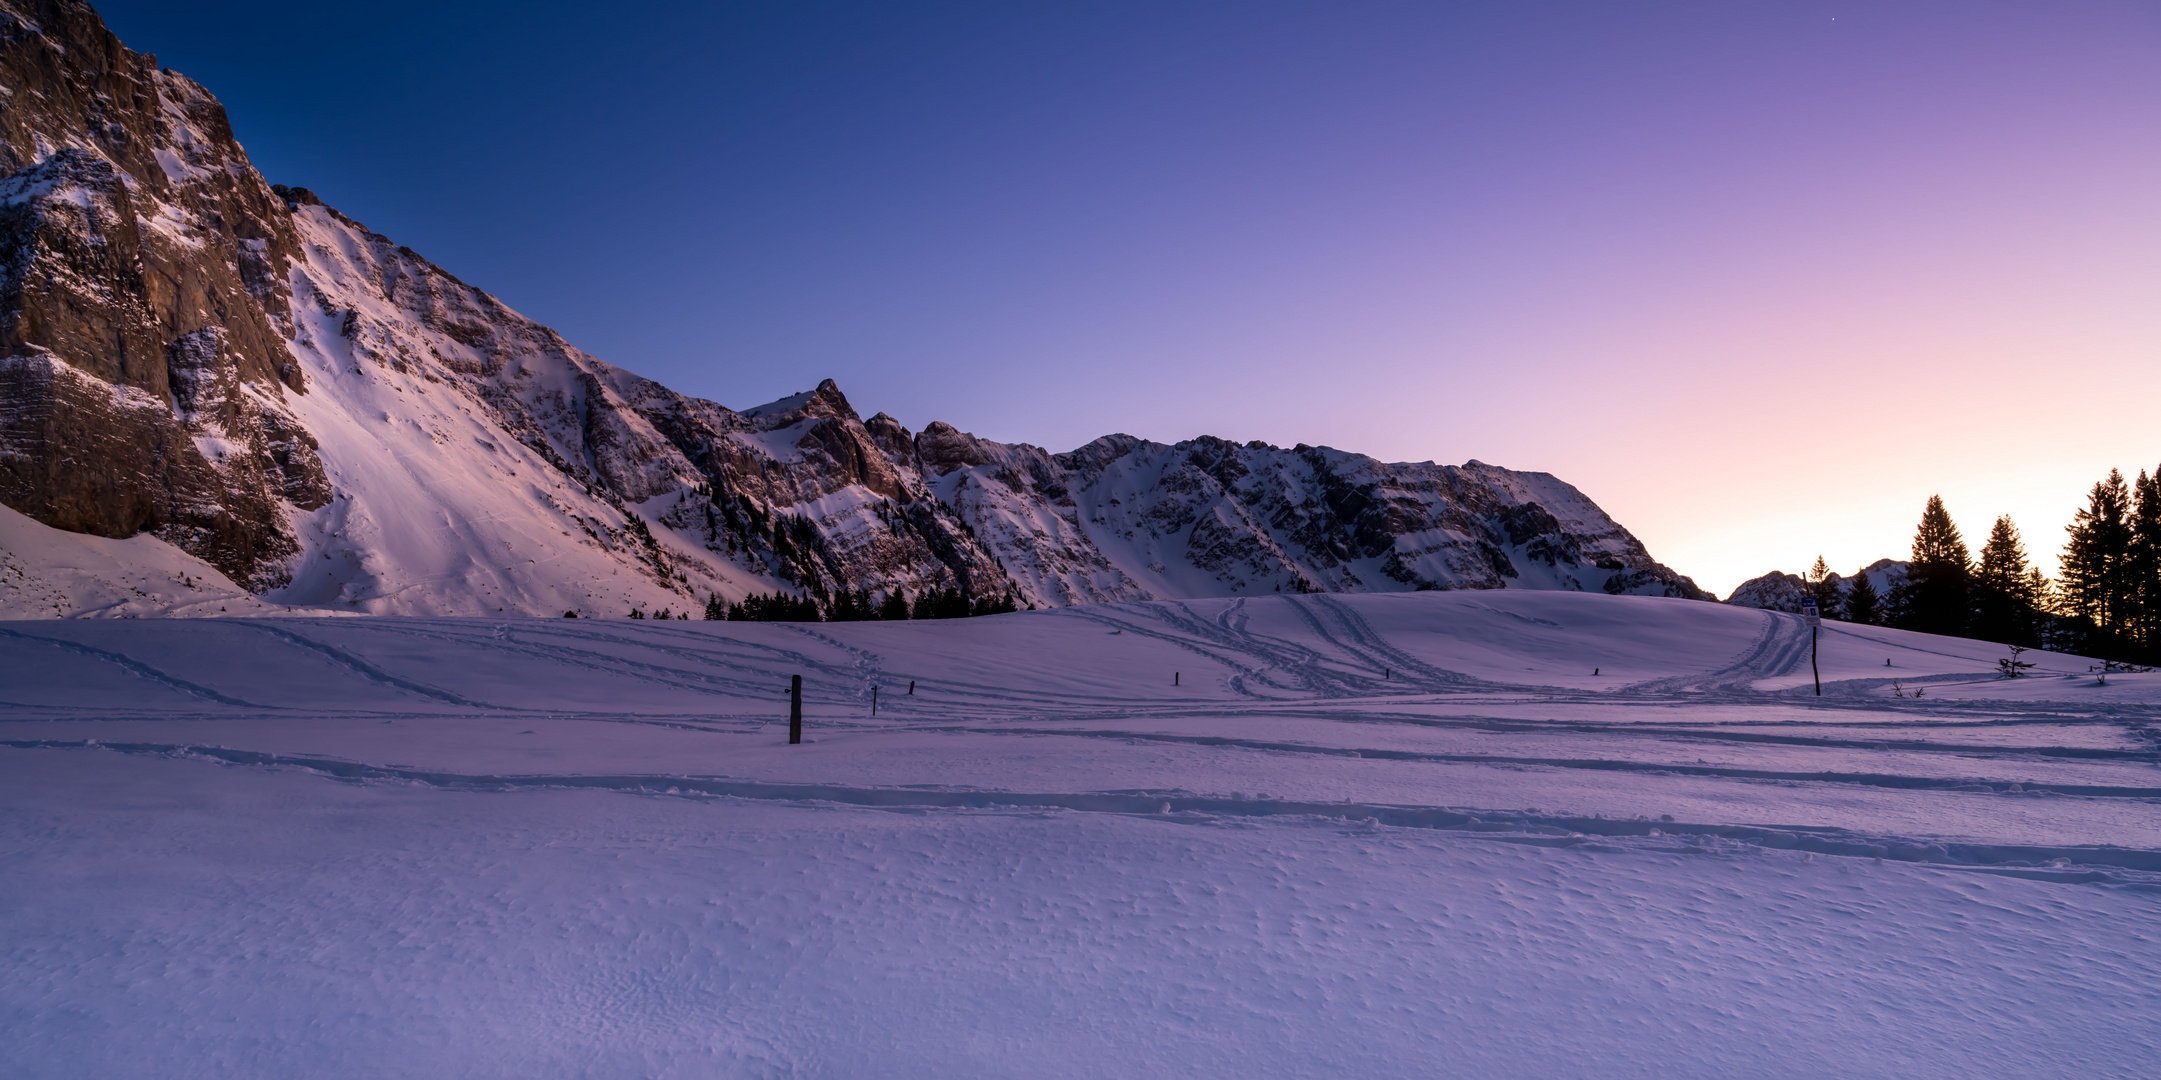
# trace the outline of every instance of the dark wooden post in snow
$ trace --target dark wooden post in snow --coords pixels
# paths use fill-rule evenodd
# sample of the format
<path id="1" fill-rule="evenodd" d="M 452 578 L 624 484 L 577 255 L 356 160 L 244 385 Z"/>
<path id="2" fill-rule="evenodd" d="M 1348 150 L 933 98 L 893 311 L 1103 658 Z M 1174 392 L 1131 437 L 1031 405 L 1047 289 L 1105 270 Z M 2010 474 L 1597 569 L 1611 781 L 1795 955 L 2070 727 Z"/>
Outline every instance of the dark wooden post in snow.
<path id="1" fill-rule="evenodd" d="M 1174 672 L 1174 687 L 1179 686 L 1182 673 Z"/>
<path id="2" fill-rule="evenodd" d="M 875 684 L 872 689 L 873 693 L 871 705 L 871 714 L 873 718 L 877 715 L 878 703 L 878 688 Z"/>
<path id="3" fill-rule="evenodd" d="M 800 744 L 802 737 L 802 678 L 799 674 L 792 676 L 790 695 L 790 720 L 789 741 L 791 745 Z"/>
<path id="4" fill-rule="evenodd" d="M 1815 683 L 1815 695 L 1821 697 L 1821 686 L 1820 669 L 1817 662 L 1817 644 L 1820 622 L 1820 614 L 1818 604 L 1812 595 L 1802 598 L 1800 605 L 1800 614 L 1811 632 L 1811 665 Z"/>
<path id="5" fill-rule="evenodd" d="M 915 688 L 915 680 L 910 680 L 907 692 L 909 696 L 913 695 Z"/>

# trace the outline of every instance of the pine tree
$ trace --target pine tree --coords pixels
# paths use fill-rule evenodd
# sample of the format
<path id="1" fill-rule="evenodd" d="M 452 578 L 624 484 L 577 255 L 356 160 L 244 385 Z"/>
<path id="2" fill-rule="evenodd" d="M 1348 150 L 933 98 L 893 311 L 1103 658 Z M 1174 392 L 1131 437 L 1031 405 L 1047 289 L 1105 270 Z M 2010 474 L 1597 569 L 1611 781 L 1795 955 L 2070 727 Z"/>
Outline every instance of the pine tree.
<path id="1" fill-rule="evenodd" d="M 1970 557 L 1967 548 L 1938 495 L 1930 496 L 1915 536 L 1907 577 L 1893 592 L 1892 603 L 1901 626 L 1923 632 L 1958 636 L 1966 633 L 1970 622 Z"/>
<path id="2" fill-rule="evenodd" d="M 1010 591 L 999 597 L 974 600 L 969 615 L 980 616 L 1015 612 L 1018 608 L 1017 601 Z"/>
<path id="3" fill-rule="evenodd" d="M 741 603 L 727 607 L 726 617 L 733 620 L 777 622 L 824 622 L 824 616 L 817 601 L 810 597 L 797 597 L 777 592 L 772 594 L 750 594 Z"/>
<path id="4" fill-rule="evenodd" d="M 912 617 L 916 619 L 947 619 L 968 617 L 971 613 L 971 604 L 968 596 L 962 589 L 925 590 L 915 602 Z"/>
<path id="5" fill-rule="evenodd" d="M 1861 568 L 1853 578 L 1846 595 L 1844 605 L 1844 619 L 1849 622 L 1866 625 L 1875 624 L 1881 621 L 1882 614 L 1879 596 L 1868 576 L 1866 568 Z"/>
<path id="6" fill-rule="evenodd" d="M 2038 647 L 2058 651 L 2077 652 L 2075 644 L 2065 639 L 2063 607 L 2059 591 L 2054 583 L 2044 577 L 2038 568 L 2028 568 L 2026 593 L 2034 598 L 2034 639 Z"/>
<path id="7" fill-rule="evenodd" d="M 880 618 L 888 620 L 905 620 L 910 618 L 910 606 L 908 598 L 904 590 L 896 588 L 886 596 L 880 610 Z"/>
<path id="8" fill-rule="evenodd" d="M 2022 539 L 2012 519 L 2005 514 L 1996 519 L 1973 575 L 1975 635 L 1990 640 L 2030 647 L 2038 643 L 2035 637 L 2038 596 L 2034 591 Z"/>
<path id="9" fill-rule="evenodd" d="M 827 612 L 828 621 L 839 622 L 861 621 L 866 614 L 856 606 L 854 592 L 843 589 L 834 594 L 832 603 Z"/>
<path id="10" fill-rule="evenodd" d="M 2129 491 L 2119 471 L 2112 469 L 2107 479 L 2096 483 L 2089 493 L 2089 506 L 2076 511 L 2062 561 L 2061 587 L 2064 603 L 2071 613 L 2090 622 L 2099 639 L 2093 647 L 2118 652 L 2131 582 L 2130 553 L 2132 534 Z"/>
<path id="11" fill-rule="evenodd" d="M 2132 607 L 2127 620 L 2132 641 L 2139 651 L 2138 659 L 2148 663 L 2161 662 L 2161 467 L 2150 476 L 2142 470 L 2133 488 L 2134 501 L 2130 523 L 2131 535 L 2127 555 L 2128 589 L 2126 593 Z"/>
<path id="12" fill-rule="evenodd" d="M 1804 581 L 1817 603 L 1818 612 L 1823 616 L 1835 618 L 1840 608 L 1840 586 L 1837 578 L 1830 570 L 1823 556 L 1819 554 L 1813 565 L 1804 577 Z"/>
<path id="13" fill-rule="evenodd" d="M 715 592 L 710 598 L 704 607 L 704 619 L 716 621 L 726 620 L 728 613 L 726 605 Z"/>

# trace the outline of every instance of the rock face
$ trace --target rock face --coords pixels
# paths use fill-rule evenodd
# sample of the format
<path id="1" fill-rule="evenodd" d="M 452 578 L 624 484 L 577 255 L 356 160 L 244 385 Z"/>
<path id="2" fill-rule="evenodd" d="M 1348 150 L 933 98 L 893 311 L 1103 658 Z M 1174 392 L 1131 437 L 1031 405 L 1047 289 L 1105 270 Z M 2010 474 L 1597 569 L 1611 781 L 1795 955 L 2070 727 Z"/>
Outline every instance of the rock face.
<path id="1" fill-rule="evenodd" d="M 310 438 L 292 422 L 284 398 L 303 389 L 302 375 L 284 346 L 288 294 L 284 281 L 295 243 L 288 219 L 233 138 L 221 105 L 200 86 L 123 47 L 85 4 L 48 2 L 0 4 L 0 164 L 10 170 L 0 189 L 0 501 L 56 527 L 116 538 L 150 530 L 255 589 L 282 585 L 300 548 L 281 507 L 320 505 L 329 496 Z"/>
<path id="2" fill-rule="evenodd" d="M 1068 454 L 990 443 L 933 423 L 917 440 L 919 465 L 936 490 L 992 549 L 1029 598 L 1043 603 L 1284 592 L 1530 587 L 1704 598 L 1692 583 L 1653 561 L 1640 543 L 1572 487 L 1546 474 L 1520 473 L 1487 465 L 1391 464 L 1322 447 L 1286 448 L 1205 438 L 1167 445 L 1112 435 Z"/>
<path id="3" fill-rule="evenodd" d="M 1326 448 L 1197 439 L 1171 446 L 1114 434 L 1066 454 L 982 440 L 938 422 L 915 434 L 884 413 L 863 420 L 834 383 L 746 411 L 686 396 L 580 352 L 555 333 L 299 189 L 266 185 L 233 139 L 221 106 L 197 84 L 120 45 L 85 4 L 0 0 L 0 214 L 0 502 L 54 528 L 116 538 L 151 532 L 271 602 L 383 613 L 627 613 L 777 589 L 822 595 L 953 589 L 1037 606 L 1262 592 L 1534 587 L 1706 598 L 1572 487 L 1550 476 L 1482 465 L 1391 464 Z"/>

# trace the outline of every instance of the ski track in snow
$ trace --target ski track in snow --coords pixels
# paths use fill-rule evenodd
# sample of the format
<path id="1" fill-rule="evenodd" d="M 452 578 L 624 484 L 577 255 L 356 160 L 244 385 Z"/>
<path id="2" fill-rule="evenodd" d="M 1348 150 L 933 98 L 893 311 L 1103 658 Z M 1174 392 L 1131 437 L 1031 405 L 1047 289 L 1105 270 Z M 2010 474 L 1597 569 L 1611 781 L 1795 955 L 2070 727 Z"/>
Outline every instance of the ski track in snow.
<path id="1" fill-rule="evenodd" d="M 1788 1076 L 2141 1075 L 2161 1046 L 2161 938 L 2161 673 L 2095 680 L 2081 658 L 2044 655 L 2036 678 L 1994 680 L 1996 645 L 1826 625 L 1817 698 L 1800 620 L 1685 601 L 1525 592 L 1292 597 L 1102 605 L 940 623 L 776 624 L 499 619 L 254 619 L 0 625 L 0 1031 L 0 1075 L 1191 1076 Z M 785 746 L 786 685 L 804 676 L 807 745 Z"/>
<path id="2" fill-rule="evenodd" d="M 245 708 L 259 708 L 253 703 L 228 696 L 169 674 L 121 654 L 71 641 L 0 627 L 0 634 L 15 642 L 33 642 L 107 663 L 128 673 L 172 688 L 192 696 L 227 705 Z M 16 662 L 24 664 L 35 664 L 35 657 L 23 656 Z"/>

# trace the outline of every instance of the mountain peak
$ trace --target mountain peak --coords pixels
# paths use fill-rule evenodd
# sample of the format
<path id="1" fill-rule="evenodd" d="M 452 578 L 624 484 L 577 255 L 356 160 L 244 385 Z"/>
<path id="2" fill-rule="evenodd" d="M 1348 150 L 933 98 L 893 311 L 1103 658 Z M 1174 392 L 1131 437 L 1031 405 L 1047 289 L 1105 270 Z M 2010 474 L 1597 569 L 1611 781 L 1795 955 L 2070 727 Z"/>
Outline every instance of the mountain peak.
<path id="1" fill-rule="evenodd" d="M 806 419 L 837 418 L 860 423 L 860 419 L 834 380 L 827 378 L 818 383 L 815 388 L 741 411 L 742 415 L 758 421 L 761 427 L 782 427 Z"/>

